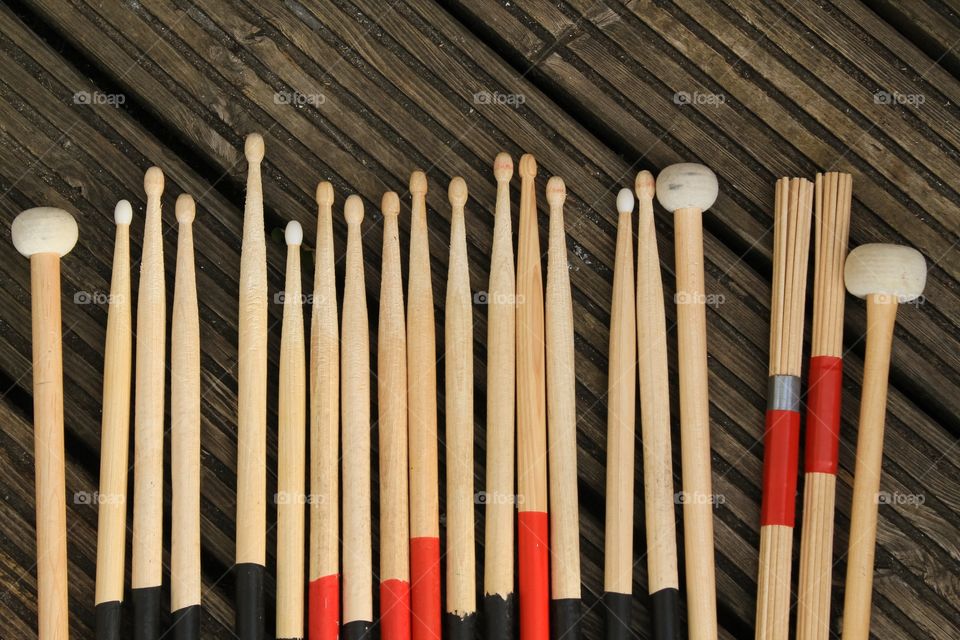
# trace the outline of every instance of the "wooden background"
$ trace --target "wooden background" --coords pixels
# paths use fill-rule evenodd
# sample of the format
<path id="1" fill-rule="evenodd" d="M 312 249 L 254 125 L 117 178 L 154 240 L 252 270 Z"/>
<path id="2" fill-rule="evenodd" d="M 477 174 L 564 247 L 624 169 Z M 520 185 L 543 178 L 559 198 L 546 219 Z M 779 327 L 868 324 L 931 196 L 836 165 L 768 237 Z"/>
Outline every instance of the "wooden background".
<path id="1" fill-rule="evenodd" d="M 607 328 L 615 227 L 614 194 L 643 168 L 655 171 L 680 160 L 701 160 L 719 175 L 721 196 L 705 219 L 706 285 L 717 303 L 708 310 L 714 484 L 723 501 L 716 509 L 717 584 L 722 638 L 750 636 L 753 624 L 767 359 L 773 180 L 835 168 L 855 176 L 851 244 L 899 241 L 923 251 L 931 268 L 923 303 L 902 308 L 895 336 L 882 489 L 914 503 L 881 506 L 872 632 L 879 638 L 957 638 L 960 634 L 960 547 L 958 543 L 960 402 L 958 195 L 960 188 L 960 20 L 957 0 L 802 2 L 787 0 L 635 0 L 392 2 L 348 0 L 102 2 L 93 0 L 15 0 L 0 8 L 0 232 L 3 303 L 0 313 L 0 621 L 2 637 L 34 636 L 35 600 L 28 264 L 9 245 L 9 223 L 18 211 L 39 204 L 62 206 L 78 217 L 81 241 L 63 263 L 63 301 L 71 624 L 75 638 L 92 637 L 96 508 L 81 498 L 97 489 L 102 355 L 116 200 L 126 197 L 135 205 L 132 257 L 139 257 L 144 203 L 142 172 L 155 163 L 167 174 L 164 215 L 167 276 L 172 291 L 175 245 L 174 198 L 185 190 L 197 198 L 196 244 L 203 346 L 203 522 L 204 636 L 231 638 L 234 534 L 237 277 L 245 169 L 241 143 L 248 132 L 263 131 L 267 147 L 264 174 L 268 232 L 297 218 L 314 244 L 316 182 L 331 179 L 337 193 L 337 250 L 346 246 L 340 207 L 348 193 L 360 193 L 368 206 L 364 237 L 369 308 L 376 310 L 381 238 L 379 195 L 388 188 L 402 194 L 401 241 L 405 257 L 409 226 L 408 175 L 416 168 L 427 170 L 438 339 L 442 335 L 449 211 L 445 192 L 450 177 L 462 174 L 470 187 L 467 230 L 473 290 L 486 289 L 494 194 L 491 161 L 499 150 L 537 155 L 539 190 L 551 174 L 566 179 L 569 259 L 574 290 L 585 637 L 600 638 L 601 617 L 596 606 L 601 587 Z M 833 628 L 839 630 L 865 320 L 863 304 L 850 298 L 847 308 L 844 419 L 839 477 Z M 476 307 L 476 487 L 483 488 L 485 312 Z M 642 494 L 638 481 L 634 627 L 639 638 L 648 635 Z M 667 296 L 673 289 L 671 218 L 658 207 L 657 222 Z M 275 240 L 268 249 L 271 292 L 282 288 L 283 245 Z M 668 312 L 675 447 L 677 434 L 675 312 Z M 271 386 L 275 386 L 281 305 L 271 305 Z M 271 390 L 270 467 L 275 467 L 276 392 Z"/>

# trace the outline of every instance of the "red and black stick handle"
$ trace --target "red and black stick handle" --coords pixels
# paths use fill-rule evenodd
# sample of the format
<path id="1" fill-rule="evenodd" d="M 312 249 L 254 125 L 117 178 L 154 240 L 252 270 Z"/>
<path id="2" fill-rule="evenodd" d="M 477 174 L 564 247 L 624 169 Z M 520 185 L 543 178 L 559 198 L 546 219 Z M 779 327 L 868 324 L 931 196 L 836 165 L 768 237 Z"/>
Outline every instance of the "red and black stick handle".
<path id="1" fill-rule="evenodd" d="M 639 204 L 637 226 L 636 313 L 639 387 L 640 395 L 647 548 L 648 586 L 653 622 L 652 637 L 656 640 L 677 640 L 680 635 L 677 549 L 670 421 L 669 381 L 665 310 L 653 207 L 655 180 L 650 171 L 641 171 L 635 179 L 635 191 Z"/>
<path id="2" fill-rule="evenodd" d="M 546 194 L 549 210 L 548 262 L 545 297 L 546 366 L 550 494 L 551 609 L 551 629 L 553 637 L 576 640 L 580 637 L 581 595 L 577 469 L 576 390 L 573 313 L 563 211 L 566 194 L 565 184 L 561 178 L 554 176 L 547 181 Z"/>
<path id="3" fill-rule="evenodd" d="M 804 501 L 797 606 L 797 640 L 827 640 L 830 629 L 830 603 L 832 582 L 835 493 L 838 459 L 842 380 L 842 338 L 845 294 L 843 274 L 848 242 L 853 180 L 849 174 L 831 172 L 817 175 L 815 183 L 815 259 L 811 351 L 808 378 L 805 457 Z"/>
<path id="4" fill-rule="evenodd" d="M 373 618 L 372 591 L 371 479 L 370 470 L 370 376 L 368 320 L 364 279 L 361 226 L 364 214 L 362 201 L 359 196 L 350 195 L 345 202 L 345 216 L 348 228 L 343 309 L 341 373 L 343 412 L 342 428 L 343 528 L 343 624 L 342 633 L 344 640 L 358 640 L 369 635 Z"/>
<path id="5" fill-rule="evenodd" d="M 266 554 L 266 481 L 267 313 L 267 276 L 261 172 L 260 166 L 264 156 L 264 142 L 261 135 L 254 133 L 246 137 L 245 148 L 248 170 L 241 249 L 239 284 L 238 349 L 237 497 L 235 574 L 236 586 L 235 632 L 240 640 L 264 640 L 264 599 L 263 590 Z"/>
<path id="6" fill-rule="evenodd" d="M 104 356 L 104 371 L 102 413 L 101 458 L 98 510 L 96 589 L 95 599 L 96 633 L 97 640 L 121 640 L 121 606 L 123 598 L 126 527 L 128 458 L 132 360 L 132 330 L 129 237 L 132 209 L 128 201 L 122 200 L 117 203 L 114 214 L 116 230 Z"/>
<path id="7" fill-rule="evenodd" d="M 516 294 L 517 438 L 518 542 L 520 594 L 520 640 L 546 640 L 549 636 L 549 536 L 548 527 L 544 315 L 544 297 L 535 190 L 536 162 L 532 155 L 524 154 L 520 160 L 521 189 Z"/>
<path id="8" fill-rule="evenodd" d="M 410 598 L 407 412 L 407 359 L 398 220 L 400 202 L 397 193 L 388 192 L 383 195 L 381 207 L 384 222 L 378 334 L 378 379 L 380 510 L 380 629 L 383 640 L 409 640 L 411 623 Z"/>
<path id="9" fill-rule="evenodd" d="M 36 505 L 38 637 L 44 640 L 68 640 L 67 538 L 65 484 L 60 283 L 60 259 L 76 245 L 78 231 L 75 219 L 63 210 L 47 207 L 38 207 L 21 212 L 11 224 L 11 237 L 16 250 L 30 260 L 32 319 L 32 364 L 34 403 Z"/>
<path id="10" fill-rule="evenodd" d="M 134 640 L 157 640 L 160 632 L 160 606 L 162 574 L 164 395 L 166 364 L 165 351 L 166 317 L 161 210 L 160 200 L 165 180 L 159 167 L 151 167 L 145 174 L 144 186 L 147 198 L 142 258 L 138 292 L 136 346 L 134 486 L 132 577 L 132 597 L 134 608 Z"/>
<path id="11" fill-rule="evenodd" d="M 191 196 L 182 193 L 176 201 L 176 215 L 179 226 L 171 333 L 171 479 L 172 483 L 171 560 L 171 604 L 173 637 L 177 640 L 199 640 L 201 612 L 200 504 L 201 391 L 199 315 L 197 296 L 192 225 L 195 217 L 195 204 Z"/>
<path id="12" fill-rule="evenodd" d="M 788 638 L 791 594 L 791 562 L 799 452 L 800 410 L 800 389 L 807 266 L 808 262 L 813 184 L 802 178 L 782 178 L 777 181 L 775 194 L 774 237 L 768 401 L 765 419 L 763 489 L 761 511 L 760 550 L 755 638 L 767 640 Z"/>
<path id="13" fill-rule="evenodd" d="M 339 338 L 332 214 L 334 195 L 330 182 L 322 182 L 317 187 L 316 198 L 318 210 L 310 347 L 310 500 L 309 604 L 308 625 L 310 640 L 335 640 L 339 634 L 340 612 L 339 543 Z"/>
<path id="14" fill-rule="evenodd" d="M 621 189 L 616 200 L 618 219 L 610 320 L 608 389 L 607 398 L 608 414 L 605 533 L 604 538 L 604 589 L 603 598 L 606 609 L 606 639 L 621 640 L 631 637 L 630 613 L 632 600 L 633 566 L 633 525 L 635 434 L 636 344 L 636 307 L 634 278 L 632 217 L 634 213 L 634 197 L 630 189 Z"/>
<path id="15" fill-rule="evenodd" d="M 866 300 L 867 314 L 866 347 L 858 429 L 844 602 L 842 640 L 866 640 L 870 635 L 871 602 L 878 515 L 878 496 L 882 469 L 883 443 L 891 351 L 898 304 L 915 300 L 923 294 L 927 271 L 923 255 L 909 247 L 886 244 L 868 244 L 856 248 L 847 255 L 845 267 L 845 284 L 848 292 Z"/>
<path id="16" fill-rule="evenodd" d="M 413 640 L 438 640 L 441 636 L 440 561 L 436 367 L 437 357 L 436 352 L 433 299 L 426 206 L 427 180 L 423 171 L 416 171 L 411 175 L 409 188 L 412 197 L 407 310 L 408 409 L 410 484 L 410 547 L 412 634 Z"/>
<path id="17" fill-rule="evenodd" d="M 513 162 L 509 154 L 502 152 L 495 157 L 493 172 L 497 186 L 491 261 L 487 297 L 488 328 L 487 339 L 487 430 L 486 485 L 484 496 L 485 522 L 484 591 L 483 614 L 486 639 L 491 640 L 506 640 L 513 637 L 515 622 L 514 567 L 514 499 L 516 358 L 515 345 L 516 312 L 515 307 L 515 276 L 510 204 L 510 181 L 513 175 Z"/>
<path id="18" fill-rule="evenodd" d="M 470 287 L 464 214 L 468 193 L 465 181 L 460 177 L 454 177 L 449 186 L 448 195 L 451 208 L 451 231 L 445 309 L 445 315 L 446 485 L 446 507 L 447 521 L 445 630 L 448 640 L 473 640 L 476 617 L 476 571 L 474 521 L 475 494 L 474 489 L 473 359 L 472 293 Z"/>

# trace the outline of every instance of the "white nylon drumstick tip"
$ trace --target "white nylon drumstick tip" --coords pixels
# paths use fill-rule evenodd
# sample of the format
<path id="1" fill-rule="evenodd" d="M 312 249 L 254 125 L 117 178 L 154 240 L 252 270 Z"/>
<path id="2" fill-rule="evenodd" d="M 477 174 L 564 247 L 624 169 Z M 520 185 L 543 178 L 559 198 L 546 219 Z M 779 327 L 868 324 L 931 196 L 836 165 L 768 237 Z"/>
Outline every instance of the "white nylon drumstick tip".
<path id="1" fill-rule="evenodd" d="M 535 177 L 537 174 L 537 164 L 533 155 L 529 154 L 525 154 L 520 158 L 519 171 L 519 175 L 522 177 Z"/>
<path id="2" fill-rule="evenodd" d="M 247 161 L 253 163 L 258 163 L 262 161 L 265 153 L 265 147 L 264 140 L 261 134 L 257 133 L 251 133 L 246 137 L 244 151 Z"/>
<path id="3" fill-rule="evenodd" d="M 468 191 L 466 183 L 462 177 L 456 176 L 451 181 L 448 190 L 448 196 L 451 206 L 456 207 L 463 207 L 468 199 Z"/>
<path id="4" fill-rule="evenodd" d="M 409 189 L 412 194 L 418 195 L 427 193 L 428 185 L 426 176 L 423 171 L 417 170 L 412 173 L 410 178 Z"/>
<path id="5" fill-rule="evenodd" d="M 291 221 L 286 225 L 285 232 L 285 241 L 288 246 L 298 246 L 302 244 L 303 236 L 303 230 L 301 224 L 296 221 Z"/>
<path id="6" fill-rule="evenodd" d="M 188 194 L 181 194 L 176 201 L 175 210 L 177 222 L 181 224 L 191 224 L 195 217 L 195 206 L 194 199 Z"/>
<path id="7" fill-rule="evenodd" d="M 616 206 L 619 213 L 631 213 L 634 208 L 635 201 L 633 193 L 628 188 L 623 188 L 618 193 L 616 201 Z"/>
<path id="8" fill-rule="evenodd" d="M 323 181 L 318 184 L 316 191 L 316 201 L 319 206 L 329 206 L 333 204 L 334 200 L 334 193 L 332 184 L 327 181 Z"/>
<path id="9" fill-rule="evenodd" d="M 358 224 L 363 220 L 364 214 L 364 209 L 362 199 L 356 195 L 351 195 L 346 200 L 344 208 L 344 213 L 346 221 L 348 225 Z"/>
<path id="10" fill-rule="evenodd" d="M 131 223 L 133 214 L 132 207 L 129 201 L 125 200 L 119 200 L 116 205 L 114 211 L 115 223 L 118 225 L 128 225 Z"/>
<path id="11" fill-rule="evenodd" d="M 559 206 L 564 204 L 567 195 L 563 179 L 557 176 L 553 176 L 548 181 L 546 187 L 546 199 L 549 205 L 554 206 Z"/>
<path id="12" fill-rule="evenodd" d="M 494 163 L 494 174 L 496 182 L 507 182 L 512 178 L 514 167 L 512 158 L 507 152 L 500 152 L 496 157 Z"/>
<path id="13" fill-rule="evenodd" d="M 656 191 L 655 186 L 656 181 L 652 173 L 648 171 L 644 170 L 637 174 L 635 182 L 635 192 L 638 199 L 642 201 L 653 199 Z"/>
<path id="14" fill-rule="evenodd" d="M 398 194 L 392 191 L 384 192 L 381 202 L 381 211 L 384 216 L 396 216 L 399 214 L 400 206 L 400 202 Z"/>
<path id="15" fill-rule="evenodd" d="M 159 167 L 153 166 L 146 171 L 144 179 L 144 190 L 147 196 L 157 196 L 161 195 L 164 187 L 164 176 L 162 171 Z"/>

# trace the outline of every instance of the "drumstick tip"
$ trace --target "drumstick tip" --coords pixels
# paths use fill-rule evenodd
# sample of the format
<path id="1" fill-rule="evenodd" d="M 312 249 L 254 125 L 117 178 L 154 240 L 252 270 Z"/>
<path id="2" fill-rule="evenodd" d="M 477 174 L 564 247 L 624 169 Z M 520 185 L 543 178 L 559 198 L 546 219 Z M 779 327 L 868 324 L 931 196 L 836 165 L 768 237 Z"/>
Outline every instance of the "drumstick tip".
<path id="1" fill-rule="evenodd" d="M 164 186 L 164 176 L 162 171 L 159 167 L 153 166 L 146 171 L 144 178 L 144 191 L 148 197 L 159 197 L 162 193 Z"/>
<path id="2" fill-rule="evenodd" d="M 652 200 L 655 195 L 655 179 L 653 175 L 650 171 L 644 170 L 638 173 L 635 180 L 635 192 L 638 199 L 642 201 Z"/>
<path id="3" fill-rule="evenodd" d="M 284 235 L 287 246 L 299 246 L 302 244 L 303 236 L 303 230 L 301 224 L 296 221 L 290 221 L 286 226 Z"/>
<path id="4" fill-rule="evenodd" d="M 566 190 L 564 180 L 557 176 L 553 176 L 548 181 L 546 187 L 546 200 L 550 206 L 562 206 L 566 198 Z"/>
<path id="5" fill-rule="evenodd" d="M 251 133 L 246 137 L 244 149 L 245 157 L 249 163 L 257 163 L 261 162 L 265 154 L 265 147 L 264 140 L 261 134 L 257 133 Z"/>
<path id="6" fill-rule="evenodd" d="M 360 224 L 362 222 L 364 215 L 364 209 L 362 200 L 359 196 L 354 194 L 349 196 L 345 202 L 344 211 L 345 218 L 348 225 Z"/>
<path id="7" fill-rule="evenodd" d="M 468 189 L 465 181 L 462 177 L 456 176 L 451 181 L 448 190 L 448 196 L 451 206 L 455 208 L 463 208 L 468 198 Z"/>
<path id="8" fill-rule="evenodd" d="M 175 206 L 175 210 L 176 218 L 179 224 L 187 225 L 192 223 L 195 217 L 195 205 L 194 200 L 191 195 L 185 193 L 178 196 Z"/>
<path id="9" fill-rule="evenodd" d="M 527 153 L 521 156 L 519 167 L 519 174 L 522 178 L 527 177 L 535 177 L 537 174 L 537 162 L 532 154 Z"/>
<path id="10" fill-rule="evenodd" d="M 384 193 L 381 202 L 381 211 L 384 216 L 396 216 L 399 214 L 400 206 L 399 195 L 395 192 L 389 191 Z"/>
<path id="11" fill-rule="evenodd" d="M 132 211 L 132 207 L 129 201 L 124 199 L 117 202 L 114 212 L 114 216 L 116 225 L 129 225 L 132 221 L 133 212 Z"/>
<path id="12" fill-rule="evenodd" d="M 511 156 L 506 152 L 500 152 L 496 157 L 494 161 L 494 174 L 496 182 L 509 182 L 512 177 L 514 168 L 513 162 Z"/>
<path id="13" fill-rule="evenodd" d="M 417 170 L 411 174 L 409 188 L 412 195 L 426 195 L 428 188 L 427 177 L 423 171 Z"/>
<path id="14" fill-rule="evenodd" d="M 334 199 L 334 193 L 332 184 L 328 181 L 321 181 L 317 186 L 315 198 L 318 205 L 326 207 L 332 206 Z"/>
<path id="15" fill-rule="evenodd" d="M 627 213 L 632 213 L 634 208 L 635 201 L 633 193 L 628 188 L 623 188 L 618 192 L 616 200 L 616 205 L 618 213 L 622 214 Z"/>

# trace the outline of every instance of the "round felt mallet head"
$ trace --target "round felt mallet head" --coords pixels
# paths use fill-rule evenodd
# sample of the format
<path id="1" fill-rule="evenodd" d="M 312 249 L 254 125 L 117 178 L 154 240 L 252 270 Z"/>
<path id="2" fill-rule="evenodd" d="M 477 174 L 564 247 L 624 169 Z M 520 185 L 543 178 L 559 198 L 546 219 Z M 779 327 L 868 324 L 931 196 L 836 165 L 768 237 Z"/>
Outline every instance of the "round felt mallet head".
<path id="1" fill-rule="evenodd" d="M 11 235 L 13 243 L 18 252 L 28 258 L 36 254 L 54 253 L 61 257 L 70 252 L 77 242 L 78 236 L 78 226 L 72 215 L 62 209 L 51 207 L 36 207 L 21 212 L 14 220 L 11 226 Z"/>
<path id="2" fill-rule="evenodd" d="M 706 211 L 712 206 L 718 196 L 718 184 L 716 176 L 713 171 L 704 165 L 693 163 L 681 163 L 669 166 L 658 175 L 655 188 L 657 199 L 664 208 L 671 212 L 681 209 L 697 209 L 701 211 Z"/>
<path id="3" fill-rule="evenodd" d="M 862 298 L 872 295 L 890 296 L 902 303 L 916 299 L 922 294 L 925 285 L 927 270 L 924 258 L 920 252 L 910 247 L 891 244 L 866 244 L 858 247 L 850 252 L 846 259 L 844 278 L 847 290 L 855 296 Z"/>

